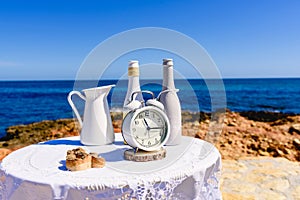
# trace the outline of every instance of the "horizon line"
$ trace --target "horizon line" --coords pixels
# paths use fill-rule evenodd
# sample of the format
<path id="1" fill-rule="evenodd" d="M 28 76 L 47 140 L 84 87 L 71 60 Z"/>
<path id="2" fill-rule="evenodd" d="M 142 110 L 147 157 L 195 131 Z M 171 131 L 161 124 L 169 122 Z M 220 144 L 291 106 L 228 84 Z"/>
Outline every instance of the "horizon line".
<path id="1" fill-rule="evenodd" d="M 107 81 L 112 80 L 110 81 L 117 80 L 127 80 L 127 78 L 119 78 L 121 79 L 115 78 L 103 78 L 103 79 L 96 80 L 98 79 L 82 79 L 78 80 L 72 79 L 0 79 L 0 82 L 6 82 L 12 81 L 10 82 L 27 81 L 98 81 L 102 80 Z M 190 77 L 192 78 L 185 78 L 187 79 L 181 78 L 176 78 L 173 80 L 216 80 L 223 79 L 221 80 L 238 79 L 300 79 L 300 77 L 234 77 L 216 78 L 205 78 L 207 79 L 201 78 L 196 78 Z M 142 80 L 163 80 L 159 78 L 148 78 L 146 79 L 139 79 Z"/>

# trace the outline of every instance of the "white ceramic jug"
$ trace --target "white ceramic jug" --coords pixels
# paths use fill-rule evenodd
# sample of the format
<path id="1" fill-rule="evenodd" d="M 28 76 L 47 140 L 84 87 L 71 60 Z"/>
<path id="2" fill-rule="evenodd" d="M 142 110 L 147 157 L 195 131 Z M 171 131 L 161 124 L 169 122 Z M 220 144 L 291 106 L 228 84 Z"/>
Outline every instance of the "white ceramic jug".
<path id="1" fill-rule="evenodd" d="M 76 116 L 82 129 L 81 128 L 80 139 L 81 143 L 85 145 L 103 145 L 113 143 L 115 138 L 108 104 L 107 97 L 112 87 L 116 86 L 114 85 L 105 86 L 92 88 L 82 90 L 82 93 L 78 91 L 71 91 L 68 96 L 68 101 Z M 78 111 L 73 102 L 71 98 L 75 94 L 77 95 L 85 101 L 83 120 L 81 118 Z"/>

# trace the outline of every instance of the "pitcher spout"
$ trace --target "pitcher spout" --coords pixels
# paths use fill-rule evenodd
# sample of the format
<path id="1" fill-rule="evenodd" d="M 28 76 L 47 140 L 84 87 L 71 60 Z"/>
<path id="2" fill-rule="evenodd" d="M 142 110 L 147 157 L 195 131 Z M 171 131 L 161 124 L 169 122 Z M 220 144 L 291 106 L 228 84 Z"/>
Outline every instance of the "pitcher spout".
<path id="1" fill-rule="evenodd" d="M 111 85 L 103 86 L 92 88 L 81 90 L 84 92 L 85 96 L 88 100 L 95 100 L 99 98 L 103 98 L 107 97 L 107 96 L 109 93 L 111 89 L 112 88 L 116 86 L 113 84 Z"/>
<path id="2" fill-rule="evenodd" d="M 111 85 L 101 87 L 102 92 L 106 95 L 104 96 L 107 96 L 112 88 L 116 86 L 116 85 L 113 84 Z"/>

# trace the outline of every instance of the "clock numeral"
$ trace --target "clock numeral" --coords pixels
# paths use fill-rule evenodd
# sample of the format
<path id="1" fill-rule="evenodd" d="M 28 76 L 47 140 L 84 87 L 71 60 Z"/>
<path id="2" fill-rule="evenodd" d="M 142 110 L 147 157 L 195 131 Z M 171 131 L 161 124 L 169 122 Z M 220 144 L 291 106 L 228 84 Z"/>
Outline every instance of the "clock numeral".
<path id="1" fill-rule="evenodd" d="M 132 131 L 135 132 L 136 130 L 136 128 L 133 128 Z"/>
<path id="2" fill-rule="evenodd" d="M 140 122 L 136 120 L 135 123 L 135 125 L 138 125 L 139 123 Z"/>
<path id="3" fill-rule="evenodd" d="M 141 140 L 142 144 L 144 144 L 144 139 Z"/>
<path id="4" fill-rule="evenodd" d="M 145 112 L 145 116 L 148 117 L 149 117 L 149 111 L 147 109 Z"/>
<path id="5" fill-rule="evenodd" d="M 143 114 L 139 114 L 139 119 L 142 119 L 143 118 Z"/>
<path id="6" fill-rule="evenodd" d="M 155 137 L 155 142 L 156 144 L 159 143 L 158 139 L 156 138 Z"/>
<path id="7" fill-rule="evenodd" d="M 151 146 L 151 141 L 148 141 L 148 145 Z"/>

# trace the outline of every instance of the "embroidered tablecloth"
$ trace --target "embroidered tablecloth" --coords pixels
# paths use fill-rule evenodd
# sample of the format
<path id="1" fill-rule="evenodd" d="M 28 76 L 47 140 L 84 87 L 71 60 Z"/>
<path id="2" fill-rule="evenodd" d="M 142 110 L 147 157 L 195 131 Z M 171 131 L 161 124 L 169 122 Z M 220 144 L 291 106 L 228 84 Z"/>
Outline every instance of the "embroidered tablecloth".
<path id="1" fill-rule="evenodd" d="M 25 147 L 14 152 L 7 156 L 1 164 L 0 177 L 0 199 L 31 199 L 90 199 L 157 199 L 222 199 L 219 186 L 221 166 L 221 158 L 217 149 L 210 143 L 194 138 L 183 136 L 181 144 L 176 146 L 166 146 L 167 155 L 163 160 L 159 160 L 147 162 L 136 162 L 124 160 L 123 152 L 130 147 L 123 144 L 121 134 L 117 133 L 115 142 L 111 145 L 97 146 L 82 146 L 78 137 L 72 137 L 49 141 Z M 72 172 L 67 170 L 65 165 L 66 151 L 80 146 L 89 152 L 95 152 L 107 160 L 104 168 L 94 168 L 82 171 Z"/>

